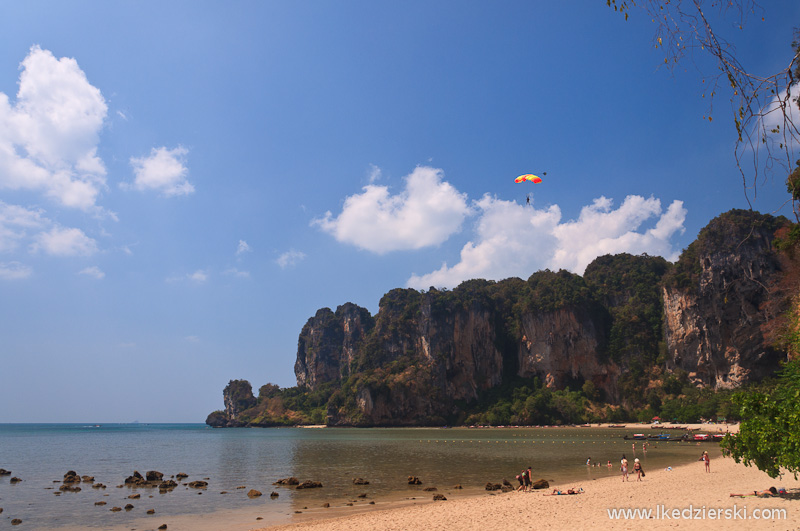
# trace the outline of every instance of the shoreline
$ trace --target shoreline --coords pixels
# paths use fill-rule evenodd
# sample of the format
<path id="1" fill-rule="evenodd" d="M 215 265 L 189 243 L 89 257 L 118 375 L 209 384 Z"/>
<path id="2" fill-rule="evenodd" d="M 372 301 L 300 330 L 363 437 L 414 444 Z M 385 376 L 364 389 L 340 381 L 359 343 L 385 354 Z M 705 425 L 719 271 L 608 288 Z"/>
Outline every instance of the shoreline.
<path id="1" fill-rule="evenodd" d="M 730 458 L 712 459 L 710 473 L 705 472 L 701 462 L 683 464 L 670 470 L 649 470 L 641 483 L 633 476 L 629 482 L 621 482 L 621 475 L 565 484 L 553 484 L 550 489 L 528 493 L 511 492 L 493 495 L 485 494 L 444 501 L 420 500 L 410 506 L 385 508 L 378 507 L 356 514 L 330 514 L 320 517 L 317 513 L 296 515 L 293 523 L 250 528 L 259 531 L 363 531 L 375 529 L 402 531 L 413 525 L 425 528 L 476 530 L 519 525 L 520 518 L 536 523 L 536 528 L 555 529 L 581 528 L 591 521 L 593 529 L 625 529 L 644 524 L 653 529 L 691 528 L 696 529 L 716 529 L 723 525 L 743 529 L 788 529 L 800 518 L 800 482 L 787 473 L 781 478 L 772 479 L 759 470 L 736 463 Z M 771 487 L 785 487 L 789 494 L 785 497 L 764 498 L 748 497 L 742 498 L 730 497 L 730 493 L 746 493 Z M 650 518 L 633 520 L 615 519 L 608 512 L 617 509 L 651 510 Z M 585 493 L 578 495 L 549 496 L 553 488 L 565 489 L 581 486 Z"/>

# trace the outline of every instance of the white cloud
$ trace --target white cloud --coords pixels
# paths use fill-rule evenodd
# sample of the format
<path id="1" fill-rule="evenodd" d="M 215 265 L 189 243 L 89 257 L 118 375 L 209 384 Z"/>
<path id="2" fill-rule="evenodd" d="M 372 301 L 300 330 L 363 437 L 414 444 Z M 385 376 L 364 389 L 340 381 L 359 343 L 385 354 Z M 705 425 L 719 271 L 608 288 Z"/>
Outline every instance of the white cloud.
<path id="1" fill-rule="evenodd" d="M 774 96 L 766 108 L 762 111 L 762 115 L 757 123 L 758 127 L 755 131 L 757 145 L 761 148 L 765 145 L 760 140 L 762 126 L 767 134 L 767 141 L 773 144 L 785 144 L 789 146 L 790 152 L 797 148 L 798 136 L 794 131 L 792 125 L 796 128 L 800 123 L 800 117 L 796 102 L 800 96 L 800 85 L 795 84 L 786 91 Z"/>
<path id="2" fill-rule="evenodd" d="M 96 266 L 92 266 L 84 269 L 79 272 L 79 274 L 89 276 L 98 279 L 102 279 L 105 277 L 105 273 Z"/>
<path id="3" fill-rule="evenodd" d="M 652 198 L 646 199 L 639 196 L 628 196 L 617 210 L 612 209 L 612 201 L 602 196 L 591 205 L 583 208 L 578 219 L 561 223 L 561 211 L 556 205 L 542 210 L 496 199 L 487 195 L 475 203 L 481 214 L 477 227 L 474 242 L 470 241 L 462 249 L 459 262 L 450 268 L 445 263 L 439 270 L 423 275 L 412 275 L 407 286 L 418 289 L 426 289 L 430 287 L 454 287 L 465 280 L 476 278 L 499 280 L 513 276 L 526 278 L 536 271 L 547 268 L 555 270 L 563 268 L 581 275 L 592 260 L 601 255 L 622 253 L 659 255 L 674 261 L 680 252 L 669 241 L 674 234 L 683 232 L 686 212 L 681 201 L 674 201 L 662 215 L 660 201 Z M 654 218 L 658 218 L 653 228 L 641 231 L 643 223 Z"/>
<path id="4" fill-rule="evenodd" d="M 58 256 L 75 256 L 79 255 L 86 256 L 93 254 L 97 251 L 97 244 L 95 240 L 85 235 L 82 230 L 75 228 L 64 228 L 56 226 L 49 231 L 40 233 L 34 237 L 34 241 L 31 245 L 31 252 L 35 252 L 42 251 L 48 254 Z"/>
<path id="5" fill-rule="evenodd" d="M 239 278 L 250 278 L 250 273 L 247 271 L 242 271 L 235 268 L 229 268 L 222 273 L 226 275 L 233 276 Z"/>
<path id="6" fill-rule="evenodd" d="M 192 281 L 198 283 L 203 283 L 207 282 L 209 277 L 208 273 L 202 270 L 198 270 L 193 273 L 187 275 L 187 278 Z"/>
<path id="7" fill-rule="evenodd" d="M 150 155 L 145 157 L 131 157 L 130 162 L 133 167 L 135 178 L 132 187 L 138 191 L 157 190 L 167 196 L 189 195 L 195 191 L 194 186 L 187 181 L 188 170 L 185 164 L 185 160 L 188 150 L 180 146 L 173 149 L 167 149 L 166 147 L 152 148 Z M 122 188 L 129 188 L 132 186 L 125 184 Z"/>
<path id="8" fill-rule="evenodd" d="M 209 278 L 209 274 L 203 270 L 197 270 L 194 272 L 179 276 L 174 276 L 166 278 L 165 281 L 169 283 L 173 283 L 182 282 L 186 281 L 191 282 L 198 284 L 202 284 L 207 282 Z"/>
<path id="9" fill-rule="evenodd" d="M 305 259 L 306 255 L 305 253 L 292 249 L 288 251 L 283 253 L 276 259 L 276 263 L 283 269 L 295 265 L 304 259 Z"/>
<path id="10" fill-rule="evenodd" d="M 10 205 L 0 201 L 0 252 L 9 252 L 15 250 L 18 246 L 20 241 L 27 236 L 27 229 L 38 229 L 50 223 L 44 216 L 42 211 L 29 209 L 16 205 Z"/>
<path id="11" fill-rule="evenodd" d="M 95 206 L 98 195 L 106 185 L 106 169 L 96 153 L 100 134 L 107 112 L 107 106 L 100 90 L 90 84 L 74 58 L 57 58 L 49 51 L 34 45 L 22 63 L 16 102 L 12 104 L 4 93 L 0 93 L 0 188 L 33 190 L 41 192 L 65 206 L 88 210 Z"/>
<path id="12" fill-rule="evenodd" d="M 595 200 L 593 204 L 582 209 L 579 219 L 562 224 L 555 228 L 554 233 L 559 243 L 549 267 L 553 269 L 567 269 L 581 275 L 588 264 L 598 256 L 626 252 L 633 254 L 647 254 L 663 256 L 669 260 L 677 259 L 678 251 L 673 249 L 668 239 L 677 231 L 682 232 L 686 212 L 681 201 L 673 202 L 664 216 L 660 218 L 655 228 L 642 233 L 636 232 L 643 222 L 655 216 L 661 216 L 661 205 L 659 200 L 653 198 L 645 199 L 640 196 L 628 196 L 617 210 L 611 210 L 612 201 L 604 197 Z"/>
<path id="13" fill-rule="evenodd" d="M 441 170 L 429 167 L 417 167 L 405 180 L 405 189 L 397 195 L 390 195 L 388 187 L 370 184 L 363 188 L 363 193 L 346 198 L 341 214 L 334 218 L 331 212 L 327 212 L 324 217 L 312 221 L 312 225 L 317 225 L 341 242 L 351 244 L 363 249 L 380 254 L 400 250 L 419 249 L 425 247 L 439 245 L 460 229 L 464 219 L 470 212 L 465 195 L 460 193 L 450 184 L 442 181 L 443 174 Z"/>
<path id="14" fill-rule="evenodd" d="M 243 240 L 239 240 L 239 242 L 237 248 L 236 255 L 239 256 L 244 253 L 249 252 L 251 252 L 251 249 L 247 242 Z"/>
<path id="15" fill-rule="evenodd" d="M 7 280 L 12 280 L 25 279 L 32 275 L 32 270 L 30 267 L 15 261 L 13 262 L 4 263 L 0 262 L 0 279 Z"/>
<path id="16" fill-rule="evenodd" d="M 380 168 L 374 164 L 370 164 L 369 169 L 368 177 L 368 181 L 371 185 L 382 177 L 382 172 Z"/>
<path id="17" fill-rule="evenodd" d="M 201 340 L 200 340 L 199 336 L 191 335 L 184 337 L 185 341 L 192 343 L 200 343 Z"/>

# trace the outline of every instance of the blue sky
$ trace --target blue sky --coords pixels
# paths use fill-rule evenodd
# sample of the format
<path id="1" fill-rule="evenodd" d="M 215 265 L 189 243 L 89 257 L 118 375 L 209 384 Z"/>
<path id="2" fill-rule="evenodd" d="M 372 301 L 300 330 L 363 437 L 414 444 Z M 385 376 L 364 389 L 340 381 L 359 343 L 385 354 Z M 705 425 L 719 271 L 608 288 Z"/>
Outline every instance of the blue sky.
<path id="1" fill-rule="evenodd" d="M 0 326 L 1 348 L 0 422 L 203 421 L 208 412 L 222 407 L 222 389 L 231 378 L 293 387 L 298 333 L 317 309 L 352 302 L 376 312 L 381 295 L 396 287 L 453 287 L 466 278 L 526 278 L 536 270 L 565 268 L 578 273 L 597 255 L 622 252 L 657 254 L 673 261 L 713 216 L 747 204 L 733 156 L 734 133 L 727 94 L 718 95 L 712 112 L 701 79 L 709 65 L 701 55 L 671 72 L 660 67 L 664 55 L 652 46 L 654 24 L 635 10 L 627 22 L 600 0 L 565 2 L 502 1 L 286 2 L 4 2 L 0 10 Z M 765 2 L 764 21 L 756 16 L 741 31 L 727 25 L 717 29 L 734 41 L 742 63 L 757 73 L 773 73 L 789 63 L 793 24 L 800 18 L 800 4 Z M 753 208 L 788 215 L 783 173 L 763 176 Z M 515 184 L 512 179 L 525 172 L 541 175 L 542 184 Z"/>

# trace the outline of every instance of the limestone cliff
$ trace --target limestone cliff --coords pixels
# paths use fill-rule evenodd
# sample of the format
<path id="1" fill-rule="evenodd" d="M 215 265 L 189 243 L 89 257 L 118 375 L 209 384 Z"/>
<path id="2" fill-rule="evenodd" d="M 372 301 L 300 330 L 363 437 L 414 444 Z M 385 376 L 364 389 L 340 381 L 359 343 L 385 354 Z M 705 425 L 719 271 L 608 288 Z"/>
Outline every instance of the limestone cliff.
<path id="1" fill-rule="evenodd" d="M 782 223 L 778 219 L 744 211 L 734 211 L 712 220 L 682 256 L 673 273 L 663 287 L 665 329 L 670 367 L 685 369 L 696 383 L 717 388 L 728 388 L 759 379 L 773 372 L 781 355 L 765 341 L 763 327 L 771 317 L 763 308 L 768 298 L 770 286 L 779 280 L 781 270 L 780 261 L 771 244 L 775 232 Z"/>
<path id="2" fill-rule="evenodd" d="M 241 413 L 257 405 L 257 401 L 252 392 L 252 386 L 247 380 L 231 380 L 223 391 L 224 411 L 217 411 L 210 414 L 205 422 L 209 425 L 216 427 L 234 427 L 247 425 L 247 421 L 240 419 Z"/>
<path id="3" fill-rule="evenodd" d="M 517 379 L 534 380 L 551 389 L 595 389 L 600 398 L 612 404 L 643 401 L 650 379 L 674 371 L 684 371 L 695 385 L 726 388 L 757 380 L 774 371 L 781 357 L 761 332 L 769 318 L 764 309 L 769 286 L 780 278 L 781 266 L 771 246 L 774 233 L 787 220 L 745 211 L 732 211 L 712 220 L 674 265 L 658 257 L 622 255 L 600 257 L 588 266 L 583 277 L 564 271 L 539 271 L 526 280 L 515 278 L 500 281 L 470 280 L 451 290 L 394 289 L 382 297 L 377 315 L 349 302 L 333 311 L 323 307 L 304 326 L 299 337 L 295 371 L 298 387 L 288 393 L 288 403 L 263 388 L 257 401 L 248 385 L 230 383 L 224 394 L 226 411 L 215 413 L 214 425 L 275 425 L 278 414 L 284 424 L 307 417 L 286 410 L 286 404 L 312 411 L 315 420 L 332 425 L 432 425 L 463 421 L 465 408 L 493 389 Z"/>

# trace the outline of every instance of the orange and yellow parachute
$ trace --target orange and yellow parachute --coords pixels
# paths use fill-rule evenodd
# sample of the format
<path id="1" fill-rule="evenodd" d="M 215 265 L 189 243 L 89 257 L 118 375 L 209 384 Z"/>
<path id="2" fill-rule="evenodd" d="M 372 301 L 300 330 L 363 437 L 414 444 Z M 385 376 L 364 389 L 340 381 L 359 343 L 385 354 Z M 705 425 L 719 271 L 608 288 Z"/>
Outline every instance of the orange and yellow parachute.
<path id="1" fill-rule="evenodd" d="M 520 183 L 528 181 L 532 182 L 536 184 L 541 183 L 542 179 L 536 175 L 530 174 L 519 175 L 515 180 L 515 183 Z"/>

